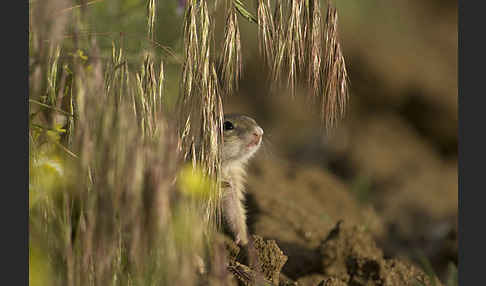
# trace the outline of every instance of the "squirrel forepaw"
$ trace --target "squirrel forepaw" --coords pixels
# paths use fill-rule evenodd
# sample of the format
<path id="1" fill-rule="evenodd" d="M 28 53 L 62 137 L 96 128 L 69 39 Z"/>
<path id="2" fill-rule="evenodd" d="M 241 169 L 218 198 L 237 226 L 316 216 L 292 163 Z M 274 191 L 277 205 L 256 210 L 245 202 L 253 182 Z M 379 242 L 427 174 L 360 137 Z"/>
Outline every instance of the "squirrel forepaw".
<path id="1" fill-rule="evenodd" d="M 235 242 L 237 245 L 244 246 L 248 243 L 248 239 L 246 235 L 244 235 L 238 234 L 236 237 Z"/>

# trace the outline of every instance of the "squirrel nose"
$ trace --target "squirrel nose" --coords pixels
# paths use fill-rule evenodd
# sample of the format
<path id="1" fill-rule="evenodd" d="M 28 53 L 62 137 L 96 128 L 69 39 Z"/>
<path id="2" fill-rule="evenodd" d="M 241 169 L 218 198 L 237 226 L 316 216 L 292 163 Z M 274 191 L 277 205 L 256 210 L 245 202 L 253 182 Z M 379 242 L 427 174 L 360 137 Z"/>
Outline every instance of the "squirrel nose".
<path id="1" fill-rule="evenodd" d="M 253 136 L 257 138 L 262 137 L 262 136 L 264 132 L 262 128 L 260 127 L 256 127 L 253 133 Z"/>

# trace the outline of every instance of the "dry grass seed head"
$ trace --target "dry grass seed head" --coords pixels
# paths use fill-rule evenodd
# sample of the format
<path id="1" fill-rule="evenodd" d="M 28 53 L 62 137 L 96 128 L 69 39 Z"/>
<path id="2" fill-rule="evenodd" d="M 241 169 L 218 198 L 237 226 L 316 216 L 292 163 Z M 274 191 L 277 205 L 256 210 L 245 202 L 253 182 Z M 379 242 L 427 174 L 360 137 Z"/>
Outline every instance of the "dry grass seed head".
<path id="1" fill-rule="evenodd" d="M 231 95 L 234 91 L 238 89 L 238 83 L 242 67 L 241 50 L 240 34 L 237 17 L 237 11 L 231 1 L 227 11 L 226 16 L 225 35 L 223 43 L 223 52 L 220 56 L 219 63 L 222 77 L 221 80 L 222 85 L 226 94 Z"/>
<path id="2" fill-rule="evenodd" d="M 325 91 L 322 106 L 323 119 L 326 123 L 327 129 L 331 129 L 336 123 L 340 119 L 344 116 L 345 110 L 349 95 L 348 84 L 348 77 L 344 59 L 338 37 L 337 24 L 338 23 L 337 10 L 328 3 L 328 7 L 325 26 L 325 41 L 326 55 L 324 69 Z"/>
<path id="3" fill-rule="evenodd" d="M 259 0 L 257 9 L 258 29 L 258 33 L 259 51 L 268 67 L 271 68 L 275 57 L 274 52 L 274 47 L 273 40 L 275 36 L 275 30 L 273 18 L 272 14 L 270 12 L 270 0 Z"/>

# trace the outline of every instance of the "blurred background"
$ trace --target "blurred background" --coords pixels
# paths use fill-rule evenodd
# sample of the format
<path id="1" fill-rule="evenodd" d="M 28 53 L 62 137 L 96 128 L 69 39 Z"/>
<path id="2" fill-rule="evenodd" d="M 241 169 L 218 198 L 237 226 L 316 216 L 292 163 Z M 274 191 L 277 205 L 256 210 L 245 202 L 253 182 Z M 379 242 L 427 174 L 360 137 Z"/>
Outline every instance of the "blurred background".
<path id="1" fill-rule="evenodd" d="M 304 101 L 283 96 L 264 94 L 269 82 L 265 81 L 250 25 L 243 25 L 242 40 L 248 46 L 243 50 L 246 58 L 240 95 L 228 99 L 225 112 L 246 112 L 253 116 L 265 129 L 266 145 L 253 166 L 253 174 L 250 178 L 250 194 L 255 196 L 254 229 L 257 233 L 273 237 L 282 242 L 283 249 L 297 257 L 313 246 L 314 240 L 320 238 L 336 220 L 342 219 L 358 225 L 367 224 L 386 257 L 402 257 L 420 264 L 421 257 L 426 256 L 443 282 L 450 262 L 457 264 L 457 212 L 458 208 L 457 151 L 457 1 L 379 1 L 362 1 L 340 0 L 334 2 L 339 12 L 339 33 L 349 74 L 351 94 L 347 114 L 334 130 L 327 135 L 322 132 L 319 117 L 312 113 Z M 282 203 L 283 210 L 265 210 L 277 200 L 287 200 L 305 210 L 306 214 L 291 211 Z M 322 226 L 317 219 L 323 215 L 330 218 L 328 226 Z M 300 221 L 295 231 L 288 230 L 288 221 Z M 316 223 L 311 227 L 311 217 L 316 218 Z M 309 234 L 300 240 L 302 231 Z M 286 264 L 287 269 L 299 266 Z"/>
<path id="2" fill-rule="evenodd" d="M 303 96 L 290 97 L 283 91 L 270 94 L 266 70 L 259 55 L 256 26 L 239 17 L 243 58 L 243 68 L 239 93 L 224 98 L 224 111 L 251 115 L 265 129 L 264 146 L 249 166 L 248 187 L 249 224 L 251 232 L 269 239 L 275 239 L 289 259 L 282 272 L 296 280 L 318 275 L 320 266 L 316 252 L 320 243 L 339 220 L 361 227 L 372 235 L 385 258 L 396 257 L 422 265 L 425 258 L 442 281 L 446 279 L 450 264 L 457 265 L 457 215 L 458 211 L 457 144 L 457 2 L 449 0 L 397 0 L 393 1 L 375 0 L 332 0 L 338 11 L 339 34 L 350 80 L 350 100 L 345 118 L 331 132 L 325 133 L 316 109 L 306 103 Z M 123 49 L 130 69 L 137 70 L 143 56 L 139 51 L 148 47 L 154 48 L 156 58 L 164 59 L 166 104 L 171 110 L 179 93 L 183 46 L 182 32 L 184 0 L 159 0 L 154 42 L 146 38 L 146 1 L 136 0 L 88 0 L 88 24 L 79 32 L 96 39 L 101 57 L 110 59 L 113 41 Z M 219 46 L 224 35 L 224 13 L 220 13 L 215 24 L 215 46 Z M 251 12 L 255 11 L 255 1 L 244 1 Z"/>

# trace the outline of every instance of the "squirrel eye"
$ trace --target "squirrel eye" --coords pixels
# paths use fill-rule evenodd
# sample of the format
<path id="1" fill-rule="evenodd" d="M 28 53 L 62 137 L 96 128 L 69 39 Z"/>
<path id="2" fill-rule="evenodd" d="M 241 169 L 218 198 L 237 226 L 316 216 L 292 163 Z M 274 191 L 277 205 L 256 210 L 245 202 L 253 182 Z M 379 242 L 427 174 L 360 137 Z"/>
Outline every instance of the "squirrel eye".
<path id="1" fill-rule="evenodd" d="M 234 129 L 234 125 L 229 121 L 225 121 L 223 125 L 223 128 L 226 132 L 226 130 L 230 130 Z"/>

